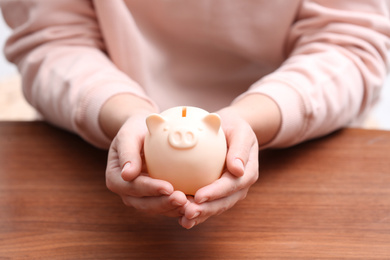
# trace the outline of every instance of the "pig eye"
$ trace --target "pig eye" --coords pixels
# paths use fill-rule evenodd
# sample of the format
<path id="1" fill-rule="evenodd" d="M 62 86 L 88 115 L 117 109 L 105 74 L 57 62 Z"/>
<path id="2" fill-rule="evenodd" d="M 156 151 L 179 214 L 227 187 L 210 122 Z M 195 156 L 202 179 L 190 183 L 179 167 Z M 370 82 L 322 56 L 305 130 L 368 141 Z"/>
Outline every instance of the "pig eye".
<path id="1" fill-rule="evenodd" d="M 163 129 L 163 131 L 168 131 L 169 130 L 169 126 L 165 126 Z"/>

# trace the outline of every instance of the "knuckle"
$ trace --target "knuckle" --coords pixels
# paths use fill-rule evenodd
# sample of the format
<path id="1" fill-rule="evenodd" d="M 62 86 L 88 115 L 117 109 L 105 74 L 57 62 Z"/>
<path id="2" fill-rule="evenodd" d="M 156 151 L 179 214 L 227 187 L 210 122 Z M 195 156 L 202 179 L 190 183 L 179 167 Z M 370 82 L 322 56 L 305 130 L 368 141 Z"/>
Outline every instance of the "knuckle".
<path id="1" fill-rule="evenodd" d="M 257 170 L 252 173 L 247 175 L 247 179 L 246 182 L 247 185 L 244 185 L 245 187 L 250 186 L 257 182 L 257 181 L 259 177 L 259 171 Z"/>
<path id="2" fill-rule="evenodd" d="M 115 137 L 115 139 L 113 139 L 117 142 L 121 142 L 120 141 L 126 138 L 128 133 L 125 133 L 127 132 L 122 130 L 124 129 L 120 129 Z"/>
<path id="3" fill-rule="evenodd" d="M 147 203 L 142 203 L 138 198 L 130 196 L 123 196 L 122 199 L 123 203 L 128 207 L 134 208 L 139 211 L 149 213 L 147 212 L 151 212 L 151 211 Z"/>
<path id="4" fill-rule="evenodd" d="M 236 182 L 238 181 L 233 181 L 228 190 L 227 194 L 232 194 L 234 193 L 238 190 L 240 190 L 240 186 L 242 186 L 238 183 Z"/>
<path id="5" fill-rule="evenodd" d="M 130 187 L 131 188 L 126 189 L 125 195 L 126 194 L 127 196 L 136 197 L 137 197 L 137 193 L 134 189 Z"/>
<path id="6" fill-rule="evenodd" d="M 150 184 L 149 183 L 148 179 L 142 176 L 138 178 L 137 179 L 137 185 L 140 187 L 146 187 Z"/>
<path id="7" fill-rule="evenodd" d="M 113 182 L 112 182 L 110 178 L 106 177 L 106 186 L 110 191 L 115 192 L 115 186 Z"/>
<path id="8" fill-rule="evenodd" d="M 125 162 L 128 161 L 132 161 L 132 155 L 129 151 L 121 149 L 122 150 L 118 151 L 118 157 L 119 157 L 121 161 Z M 120 165 L 121 167 L 124 165 Z"/>
<path id="9" fill-rule="evenodd" d="M 239 200 L 244 200 L 247 196 L 249 189 L 246 189 L 243 193 L 242 191 L 240 198 L 239 196 Z"/>
<path id="10" fill-rule="evenodd" d="M 224 205 L 222 206 L 217 210 L 216 215 L 219 215 L 226 211 L 231 207 L 227 205 Z"/>
<path id="11" fill-rule="evenodd" d="M 257 170 L 256 174 L 255 174 L 251 177 L 250 182 L 251 185 L 257 182 L 257 181 L 259 177 L 259 173 Z"/>
<path id="12" fill-rule="evenodd" d="M 138 203 L 135 208 L 140 211 L 145 212 L 149 212 L 150 210 L 146 203 Z"/>
<path id="13" fill-rule="evenodd" d="M 123 196 L 122 199 L 123 202 L 125 206 L 129 207 L 133 207 L 133 205 L 128 197 Z"/>

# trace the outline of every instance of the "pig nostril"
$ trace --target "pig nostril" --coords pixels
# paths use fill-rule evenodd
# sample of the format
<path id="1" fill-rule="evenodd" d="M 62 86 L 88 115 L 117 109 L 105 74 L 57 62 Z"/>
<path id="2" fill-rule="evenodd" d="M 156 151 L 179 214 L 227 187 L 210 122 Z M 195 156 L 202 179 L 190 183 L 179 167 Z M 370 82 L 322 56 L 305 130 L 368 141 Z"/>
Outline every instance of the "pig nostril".
<path id="1" fill-rule="evenodd" d="M 192 132 L 186 132 L 185 136 L 185 140 L 187 143 L 191 143 L 194 139 L 194 136 Z"/>
<path id="2" fill-rule="evenodd" d="M 175 132 L 173 135 L 173 141 L 177 144 L 179 144 L 181 142 L 182 138 L 182 134 L 179 132 Z"/>

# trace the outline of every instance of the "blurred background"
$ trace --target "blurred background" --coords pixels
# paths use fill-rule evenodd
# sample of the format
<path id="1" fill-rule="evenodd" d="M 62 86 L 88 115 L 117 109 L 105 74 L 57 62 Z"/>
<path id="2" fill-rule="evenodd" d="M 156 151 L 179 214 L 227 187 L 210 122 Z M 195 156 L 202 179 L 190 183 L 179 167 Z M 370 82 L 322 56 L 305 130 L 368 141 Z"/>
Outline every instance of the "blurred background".
<path id="1" fill-rule="evenodd" d="M 0 12 L 0 91 L 0 120 L 35 120 L 40 118 L 32 107 L 24 100 L 21 88 L 21 84 L 20 77 L 15 66 L 7 61 L 4 56 L 3 51 L 4 44 L 11 31 L 5 23 Z M 365 128 L 390 130 L 390 75 L 386 81 L 382 93 L 380 102 L 375 107 L 361 127 Z"/>

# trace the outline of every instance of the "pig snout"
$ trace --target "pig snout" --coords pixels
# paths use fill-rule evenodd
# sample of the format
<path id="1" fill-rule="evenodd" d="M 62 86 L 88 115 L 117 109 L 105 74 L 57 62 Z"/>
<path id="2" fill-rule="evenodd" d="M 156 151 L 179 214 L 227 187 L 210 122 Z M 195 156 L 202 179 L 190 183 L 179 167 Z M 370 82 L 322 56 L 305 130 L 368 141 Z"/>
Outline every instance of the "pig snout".
<path id="1" fill-rule="evenodd" d="M 183 128 L 178 128 L 174 129 L 170 132 L 168 136 L 168 140 L 171 146 L 175 148 L 182 149 L 187 149 L 191 148 L 195 146 L 197 142 L 197 136 L 192 130 L 188 128 L 182 127 Z"/>

